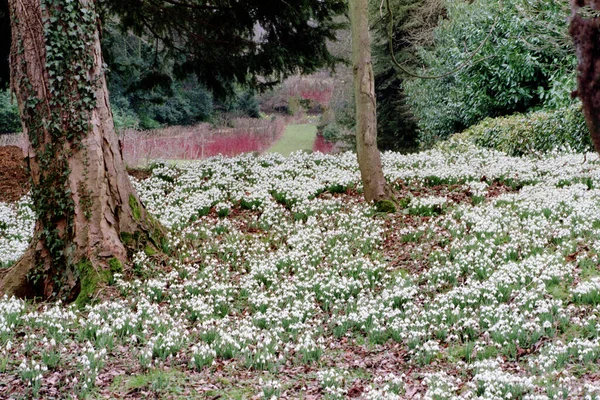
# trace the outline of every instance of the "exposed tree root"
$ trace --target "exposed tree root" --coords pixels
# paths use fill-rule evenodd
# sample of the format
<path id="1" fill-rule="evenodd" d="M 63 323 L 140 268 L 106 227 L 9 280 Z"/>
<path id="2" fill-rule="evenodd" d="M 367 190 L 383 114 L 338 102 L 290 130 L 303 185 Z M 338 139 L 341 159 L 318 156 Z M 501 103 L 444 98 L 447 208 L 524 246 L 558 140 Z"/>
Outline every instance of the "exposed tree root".
<path id="1" fill-rule="evenodd" d="M 30 298 L 35 296 L 36 288 L 32 281 L 30 282 L 29 277 L 35 265 L 35 258 L 34 251 L 28 249 L 24 255 L 11 267 L 3 271 L 0 271 L 0 294 L 6 295 L 10 297 L 15 296 L 21 298 Z"/>

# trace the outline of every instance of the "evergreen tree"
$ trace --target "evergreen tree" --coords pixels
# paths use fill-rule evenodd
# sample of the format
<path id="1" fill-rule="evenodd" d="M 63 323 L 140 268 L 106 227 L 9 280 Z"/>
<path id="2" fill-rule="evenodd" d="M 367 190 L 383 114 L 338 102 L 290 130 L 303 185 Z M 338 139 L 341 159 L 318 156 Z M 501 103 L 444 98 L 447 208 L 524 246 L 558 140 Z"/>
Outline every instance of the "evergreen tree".
<path id="1" fill-rule="evenodd" d="M 192 73 L 218 97 L 232 93 L 236 84 L 246 87 L 269 87 L 280 81 L 281 77 L 299 73 L 311 73 L 324 66 L 333 68 L 338 60 L 329 53 L 326 46 L 326 39 L 334 40 L 335 30 L 341 25 L 333 20 L 334 16 L 346 11 L 346 0 L 297 0 L 292 3 L 269 0 L 219 0 L 208 3 L 196 0 L 104 0 L 98 2 L 100 12 L 106 18 L 111 15 L 119 15 L 119 24 L 141 37 L 156 38 L 155 47 L 158 54 L 175 60 L 174 70 L 180 77 Z"/>
<path id="2" fill-rule="evenodd" d="M 213 103 L 212 94 L 199 83 L 194 75 L 179 79 L 173 75 L 173 61 L 158 53 L 150 40 L 141 38 L 129 33 L 123 33 L 113 24 L 109 24 L 103 28 L 102 42 L 103 54 L 109 69 L 107 76 L 112 108 L 115 115 L 115 123 L 118 128 L 132 126 L 147 129 L 153 129 L 165 125 L 189 125 L 199 121 L 206 121 L 212 114 Z"/>
<path id="3" fill-rule="evenodd" d="M 404 74 L 396 68 L 391 60 L 390 45 L 391 39 L 396 59 L 410 69 L 416 69 L 418 58 L 417 53 L 417 46 L 427 46 L 431 44 L 433 30 L 445 13 L 444 1 L 438 0 L 390 0 L 393 18 L 392 32 L 390 36 L 390 15 L 386 5 L 382 7 L 380 3 L 371 4 L 370 13 L 373 19 L 372 29 L 374 38 L 373 43 L 375 83 L 377 98 L 378 132 L 378 143 L 381 150 L 410 151 L 417 148 L 418 125 L 417 120 L 407 103 L 406 95 L 403 88 Z"/>

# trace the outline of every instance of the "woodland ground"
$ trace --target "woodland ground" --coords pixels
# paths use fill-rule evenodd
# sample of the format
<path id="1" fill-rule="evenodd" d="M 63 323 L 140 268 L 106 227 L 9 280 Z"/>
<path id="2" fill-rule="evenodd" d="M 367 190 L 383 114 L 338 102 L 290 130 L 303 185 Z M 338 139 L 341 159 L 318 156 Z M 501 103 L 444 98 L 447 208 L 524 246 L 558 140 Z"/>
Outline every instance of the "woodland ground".
<path id="1" fill-rule="evenodd" d="M 15 202 L 28 192 L 29 188 L 28 176 L 24 160 L 23 152 L 18 146 L 5 146 L 0 148 L 0 202 Z"/>
<path id="2" fill-rule="evenodd" d="M 64 304 L 27 303 L 0 298 L 0 398 L 81 398 L 332 399 L 351 398 L 376 399 L 596 399 L 600 398 L 600 160 L 596 154 L 556 154 L 517 158 L 463 144 L 448 144 L 442 148 L 410 155 L 383 153 L 384 172 L 399 194 L 402 208 L 397 214 L 380 214 L 363 202 L 355 154 L 306 154 L 222 157 L 174 165 L 154 164 L 150 173 L 136 175 L 135 184 L 143 203 L 172 233 L 161 254 L 142 248 L 83 311 Z M 28 197 L 0 204 L 0 264 L 10 265 L 27 245 L 34 219 Z M 24 181 L 14 178 L 12 187 L 23 186 Z"/>

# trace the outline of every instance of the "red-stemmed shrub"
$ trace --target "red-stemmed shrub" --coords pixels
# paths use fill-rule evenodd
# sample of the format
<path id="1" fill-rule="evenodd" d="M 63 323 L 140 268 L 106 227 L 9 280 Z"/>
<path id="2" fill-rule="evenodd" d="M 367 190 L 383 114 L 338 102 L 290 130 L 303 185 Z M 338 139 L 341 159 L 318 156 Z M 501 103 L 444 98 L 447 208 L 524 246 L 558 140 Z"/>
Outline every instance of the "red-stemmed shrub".
<path id="1" fill-rule="evenodd" d="M 131 166 L 138 166 L 153 159 L 181 159 L 188 160 L 206 158 L 217 155 L 233 156 L 248 152 L 262 152 L 269 148 L 283 133 L 286 124 L 282 118 L 277 118 L 270 120 L 262 120 L 247 118 L 241 118 L 233 121 L 233 128 L 217 129 L 211 128 L 209 124 L 202 124 L 191 127 L 171 127 L 159 130 L 143 132 L 132 130 L 125 130 L 121 136 L 122 149 L 126 163 Z"/>

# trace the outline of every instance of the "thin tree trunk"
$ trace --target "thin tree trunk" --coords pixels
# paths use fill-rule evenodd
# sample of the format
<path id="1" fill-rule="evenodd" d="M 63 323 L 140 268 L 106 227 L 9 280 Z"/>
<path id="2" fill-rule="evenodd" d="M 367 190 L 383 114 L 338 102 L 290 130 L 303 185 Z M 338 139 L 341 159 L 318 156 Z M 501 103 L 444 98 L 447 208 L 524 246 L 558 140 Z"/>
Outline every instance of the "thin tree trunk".
<path id="1" fill-rule="evenodd" d="M 111 264 L 113 271 L 128 258 L 128 250 L 123 239 L 158 238 L 163 230 L 147 215 L 134 190 L 127 174 L 114 128 L 105 79 L 99 37 L 98 21 L 93 0 L 56 0 L 41 7 L 41 0 L 9 0 L 12 35 L 11 62 L 11 86 L 16 95 L 22 119 L 23 129 L 29 140 L 27 154 L 32 183 L 32 197 L 37 217 L 33 239 L 24 256 L 0 278 L 0 292 L 22 296 L 40 295 L 71 300 L 80 292 L 87 297 L 94 289 L 91 285 L 103 280 Z"/>
<path id="2" fill-rule="evenodd" d="M 589 0 L 571 0 L 572 13 L 570 27 L 570 33 L 574 41 L 578 62 L 578 90 L 574 93 L 581 99 L 586 120 L 596 152 L 600 152 L 600 6 L 597 2 Z"/>
<path id="3" fill-rule="evenodd" d="M 371 51 L 368 18 L 368 0 L 349 0 L 349 11 L 352 35 L 352 50 L 354 81 L 354 88 L 356 107 L 356 137 L 358 161 L 366 200 L 378 202 L 389 198 L 389 191 L 383 174 L 380 153 L 377 147 L 377 129 L 376 104 L 374 86 L 374 77 L 372 68 Z"/>

